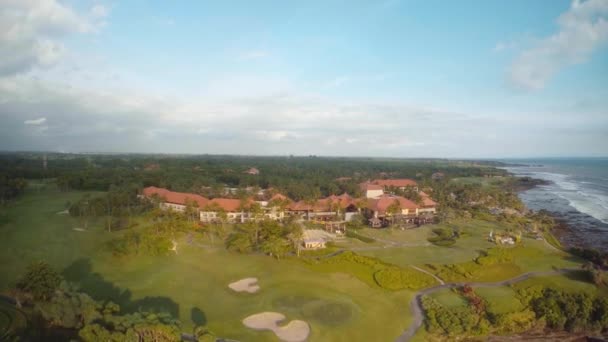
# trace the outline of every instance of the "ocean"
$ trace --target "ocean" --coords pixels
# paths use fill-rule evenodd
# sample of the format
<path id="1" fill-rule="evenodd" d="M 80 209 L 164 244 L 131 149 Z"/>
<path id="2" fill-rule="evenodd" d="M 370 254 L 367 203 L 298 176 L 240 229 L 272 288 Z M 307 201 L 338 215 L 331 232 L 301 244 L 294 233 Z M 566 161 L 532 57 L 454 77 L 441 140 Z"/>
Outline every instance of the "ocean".
<path id="1" fill-rule="evenodd" d="M 547 185 L 542 185 L 520 193 L 520 197 L 527 207 L 534 210 L 545 209 L 568 224 L 570 232 L 561 237 L 567 244 L 594 248 L 608 252 L 608 158 L 557 158 L 555 159 L 523 159 L 503 160 L 508 163 L 526 165 L 522 166 L 505 167 L 506 170 L 518 176 L 527 176 L 552 182 Z"/>

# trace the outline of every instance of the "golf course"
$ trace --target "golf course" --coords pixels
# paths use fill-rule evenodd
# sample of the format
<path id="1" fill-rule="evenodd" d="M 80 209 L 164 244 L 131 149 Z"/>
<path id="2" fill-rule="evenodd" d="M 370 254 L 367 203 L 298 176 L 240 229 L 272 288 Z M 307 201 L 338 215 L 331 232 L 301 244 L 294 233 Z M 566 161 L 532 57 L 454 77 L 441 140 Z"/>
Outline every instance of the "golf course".
<path id="1" fill-rule="evenodd" d="M 191 234 L 180 238 L 177 251 L 161 256 L 137 255 L 119 258 L 106 251 L 104 244 L 108 239 L 125 232 L 107 232 L 101 222 L 87 221 L 63 213 L 68 204 L 84 196 L 84 192 L 68 191 L 60 192 L 52 182 L 30 185 L 25 194 L 8 205 L 4 213 L 4 223 L 0 228 L 4 237 L 0 242 L 0 287 L 5 291 L 14 283 L 30 262 L 44 260 L 60 271 L 65 279 L 78 285 L 80 290 L 101 301 L 112 300 L 128 313 L 143 310 L 169 313 L 181 321 L 181 328 L 184 333 L 192 332 L 195 326 L 205 326 L 219 336 L 242 341 L 276 341 L 273 331 L 250 329 L 242 323 L 246 317 L 264 312 L 276 312 L 286 316 L 286 321 L 301 320 L 310 326 L 309 341 L 393 341 L 409 328 L 414 318 L 409 306 L 419 288 L 388 290 L 375 283 L 373 266 L 349 262 L 344 258 L 334 262 L 325 262 L 321 252 L 321 259 L 293 256 L 278 260 L 262 254 L 244 255 L 228 251 L 217 241 L 213 245 L 205 235 Z M 525 238 L 519 245 L 507 249 L 508 259 L 481 267 L 473 261 L 488 250 L 496 249 L 496 245 L 486 240 L 487 233 L 505 230 L 507 226 L 501 223 L 477 220 L 463 220 L 449 224 L 467 232 L 451 247 L 431 245 L 427 240 L 440 225 L 429 225 L 409 230 L 362 228 L 357 233 L 375 240 L 367 244 L 347 237 L 337 249 L 345 252 L 350 245 L 355 253 L 384 267 L 399 268 L 421 278 L 425 287 L 441 285 L 431 274 L 447 282 L 500 282 L 527 272 L 546 272 L 555 269 L 579 269 L 582 261 L 556 249 L 541 240 Z M 557 286 L 593 292 L 602 291 L 582 277 L 578 279 L 566 274 L 556 274 L 549 277 L 536 277 L 513 285 L 481 289 L 479 293 L 494 311 L 503 313 L 521 310 L 512 287 L 530 286 L 539 282 L 550 282 Z M 432 297 L 448 306 L 467 306 L 466 302 L 457 294 L 446 289 L 432 293 Z M 227 286 L 233 282 L 255 276 L 260 290 L 237 292 Z M 419 329 L 414 339 L 424 338 L 424 329 Z M 465 269 L 463 274 L 453 269 Z M 328 256 L 328 261 L 338 257 Z"/>

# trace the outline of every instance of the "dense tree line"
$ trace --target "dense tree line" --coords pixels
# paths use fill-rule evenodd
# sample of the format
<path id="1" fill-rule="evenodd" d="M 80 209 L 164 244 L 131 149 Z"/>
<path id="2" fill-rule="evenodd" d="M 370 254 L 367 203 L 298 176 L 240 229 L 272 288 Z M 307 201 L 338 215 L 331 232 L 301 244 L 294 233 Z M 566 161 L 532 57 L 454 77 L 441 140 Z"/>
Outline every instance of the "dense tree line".
<path id="1" fill-rule="evenodd" d="M 42 154 L 23 155 L 19 154 L 0 155 L 3 164 L 0 170 L 18 174 L 25 178 L 56 178 L 61 189 L 90 190 L 108 191 L 111 186 L 122 187 L 132 186 L 141 187 L 151 185 L 168 188 L 177 191 L 191 192 L 214 196 L 219 195 L 222 187 L 243 187 L 276 188 L 295 200 L 315 198 L 345 192 L 358 195 L 358 183 L 373 178 L 411 178 L 423 181 L 430 178 L 433 173 L 440 171 L 448 177 L 484 176 L 490 174 L 505 174 L 504 171 L 476 163 L 439 160 L 418 160 L 367 158 L 291 157 L 188 156 L 114 155 L 77 155 L 49 154 L 46 170 L 42 166 Z M 250 175 L 242 172 L 251 167 L 260 169 L 260 175 Z"/>
<path id="2" fill-rule="evenodd" d="M 86 229 L 89 218 L 102 218 L 105 220 L 104 225 L 108 231 L 127 227 L 132 216 L 141 214 L 153 208 L 155 204 L 148 200 L 139 198 L 139 188 L 132 186 L 123 187 L 111 186 L 108 192 L 94 196 L 88 194 L 83 196 L 79 201 L 70 204 L 69 208 L 69 212 L 72 216 L 80 218 L 83 222 Z"/>
<path id="3" fill-rule="evenodd" d="M 431 297 L 423 297 L 422 302 L 427 318 L 425 322 L 427 331 L 434 334 L 451 337 L 460 337 L 493 334 L 508 334 L 525 332 L 535 327 L 540 328 L 546 328 L 557 331 L 566 331 L 574 333 L 605 333 L 608 329 L 608 299 L 602 296 L 594 296 L 587 293 L 570 293 L 550 288 L 544 288 L 532 290 L 524 290 L 519 292 L 520 299 L 527 308 L 521 311 L 505 313 L 495 313 L 488 309 L 484 300 L 475 294 L 474 290 L 466 285 L 459 292 L 468 302 L 467 306 L 445 307 Z"/>
<path id="4" fill-rule="evenodd" d="M 27 186 L 27 182 L 24 178 L 7 174 L 0 174 L 0 204 L 1 204 L 18 196 L 24 191 Z"/>
<path id="5" fill-rule="evenodd" d="M 557 330 L 565 330 L 569 332 L 604 332 L 608 330 L 608 298 L 602 297 L 594 297 L 586 293 L 568 293 L 551 288 L 547 288 L 542 291 L 540 295 L 530 301 L 530 306 L 535 313 L 537 318 L 544 320 L 549 328 Z"/>

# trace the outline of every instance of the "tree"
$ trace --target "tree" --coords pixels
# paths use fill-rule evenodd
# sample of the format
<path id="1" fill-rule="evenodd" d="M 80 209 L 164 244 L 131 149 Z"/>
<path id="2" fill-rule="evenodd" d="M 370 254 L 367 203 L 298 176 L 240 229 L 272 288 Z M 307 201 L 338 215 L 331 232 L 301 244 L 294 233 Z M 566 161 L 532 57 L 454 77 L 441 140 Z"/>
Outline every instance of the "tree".
<path id="1" fill-rule="evenodd" d="M 287 236 L 292 245 L 292 247 L 296 252 L 297 257 L 301 256 L 300 255 L 302 243 L 303 235 L 303 231 L 302 227 L 298 224 L 294 223 L 287 226 L 289 232 Z"/>
<path id="2" fill-rule="evenodd" d="M 195 201 L 190 199 L 186 199 L 185 211 L 184 212 L 185 216 L 187 217 L 190 222 L 197 219 L 198 209 L 198 203 Z"/>
<path id="3" fill-rule="evenodd" d="M 99 310 L 102 306 L 85 293 L 76 292 L 75 289 L 65 282 L 62 282 L 60 287 L 55 294 L 50 300 L 35 303 L 35 311 L 39 312 L 42 318 L 52 326 L 73 329 L 79 329 L 88 324 L 102 317 Z"/>
<path id="4" fill-rule="evenodd" d="M 54 270 L 48 263 L 41 261 L 35 262 L 29 265 L 26 272 L 16 283 L 16 288 L 23 292 L 31 295 L 34 299 L 46 301 L 51 298 L 55 291 L 59 286 L 62 279 L 61 275 Z"/>
<path id="5" fill-rule="evenodd" d="M 268 239 L 261 244 L 261 250 L 266 253 L 279 259 L 287 253 L 289 249 L 287 241 L 278 237 L 273 236 Z"/>
<path id="6" fill-rule="evenodd" d="M 392 223 L 393 217 L 393 216 L 398 214 L 401 213 L 401 207 L 400 203 L 396 198 L 395 201 L 388 206 L 386 210 L 386 213 L 388 217 L 391 221 Z"/>
<path id="7" fill-rule="evenodd" d="M 239 231 L 234 233 L 230 236 L 226 242 L 226 246 L 229 250 L 233 250 L 242 253 L 248 253 L 252 251 L 254 246 L 251 240 L 248 235 Z"/>

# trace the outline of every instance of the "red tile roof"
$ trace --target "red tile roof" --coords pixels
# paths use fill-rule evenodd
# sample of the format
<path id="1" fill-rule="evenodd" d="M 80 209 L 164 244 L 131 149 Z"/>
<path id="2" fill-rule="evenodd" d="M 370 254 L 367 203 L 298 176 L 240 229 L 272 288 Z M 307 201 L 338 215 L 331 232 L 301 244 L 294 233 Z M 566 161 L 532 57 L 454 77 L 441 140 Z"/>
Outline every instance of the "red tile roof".
<path id="1" fill-rule="evenodd" d="M 225 211 L 228 212 L 237 212 L 241 211 L 241 208 L 243 204 L 248 205 L 250 201 L 246 201 L 245 203 L 238 199 L 219 198 L 215 198 L 209 201 L 209 206 L 217 205 Z"/>
<path id="2" fill-rule="evenodd" d="M 369 182 L 359 183 L 360 188 L 362 191 L 377 190 L 383 190 L 383 188 L 381 185 L 373 184 Z"/>
<path id="3" fill-rule="evenodd" d="M 390 205 L 391 206 L 393 203 L 398 202 L 401 209 L 407 209 L 414 210 L 420 207 L 413 202 L 401 196 L 384 195 L 376 199 L 368 199 L 367 205 L 370 210 L 376 211 L 380 214 L 384 214 Z"/>
<path id="4" fill-rule="evenodd" d="M 417 184 L 414 180 L 410 179 L 378 179 L 371 181 L 371 183 L 385 187 L 400 187 L 413 186 L 417 186 Z"/>
<path id="5" fill-rule="evenodd" d="M 313 210 L 313 206 L 305 201 L 302 200 L 297 202 L 292 203 L 289 207 L 290 210 L 295 211 L 309 211 Z"/>
<path id="6" fill-rule="evenodd" d="M 422 191 L 420 191 L 419 194 L 421 196 L 424 208 L 425 207 L 433 207 L 437 206 L 437 202 L 433 201 L 430 197 L 429 195 Z"/>
<path id="7" fill-rule="evenodd" d="M 269 200 L 270 201 L 278 201 L 276 200 L 285 201 L 283 200 L 291 201 L 288 197 L 279 193 L 275 193 Z"/>
<path id="8" fill-rule="evenodd" d="M 159 188 L 151 186 L 143 189 L 143 196 L 150 197 L 156 195 L 163 199 L 166 202 L 175 204 L 186 205 L 187 200 L 196 202 L 199 208 L 205 207 L 210 200 L 200 195 L 195 194 L 176 192 L 174 192 L 164 188 Z"/>
<path id="9" fill-rule="evenodd" d="M 295 211 L 314 211 L 319 212 L 332 211 L 336 202 L 340 207 L 341 209 L 345 209 L 351 205 L 358 206 L 357 199 L 352 197 L 345 193 L 339 196 L 334 195 L 318 200 L 311 204 L 305 201 L 300 201 L 292 203 L 289 207 L 290 210 Z"/>

